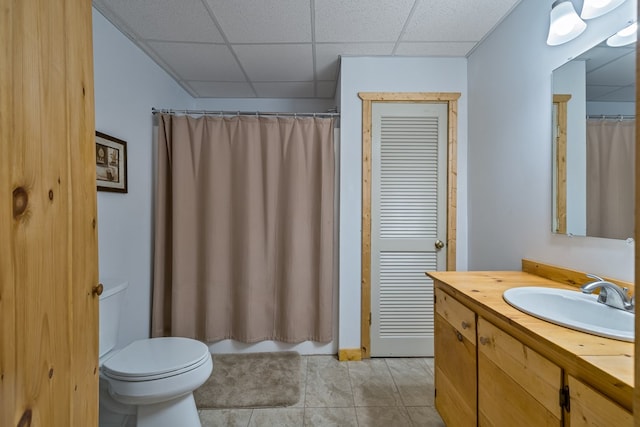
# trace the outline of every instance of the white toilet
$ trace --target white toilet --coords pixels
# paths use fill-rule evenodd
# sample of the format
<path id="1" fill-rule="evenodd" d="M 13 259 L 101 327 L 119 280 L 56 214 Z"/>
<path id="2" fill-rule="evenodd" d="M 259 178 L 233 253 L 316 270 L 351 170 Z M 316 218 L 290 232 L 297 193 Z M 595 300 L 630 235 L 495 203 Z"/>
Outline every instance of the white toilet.
<path id="1" fill-rule="evenodd" d="M 193 391 L 204 383 L 210 375 L 213 367 L 208 347 L 203 343 L 193 339 L 174 337 L 144 339 L 136 341 L 120 349 L 115 349 L 117 338 L 120 312 L 128 282 L 114 280 L 103 280 L 104 291 L 100 297 L 99 335 L 100 393 L 101 426 L 104 419 L 109 419 L 109 414 L 129 415 L 136 422 L 125 424 L 141 427 L 182 427 L 201 426 L 193 396 Z"/>

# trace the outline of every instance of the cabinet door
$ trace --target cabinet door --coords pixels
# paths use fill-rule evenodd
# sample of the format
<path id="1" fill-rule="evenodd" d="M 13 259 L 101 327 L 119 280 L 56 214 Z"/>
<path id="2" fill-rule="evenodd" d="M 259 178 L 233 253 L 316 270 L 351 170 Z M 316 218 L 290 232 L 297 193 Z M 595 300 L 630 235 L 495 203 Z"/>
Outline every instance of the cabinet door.
<path id="1" fill-rule="evenodd" d="M 484 319 L 478 318 L 478 426 L 502 426 L 509 427 L 526 424 L 532 426 L 562 426 L 562 413 L 559 401 L 559 390 L 561 389 L 562 373 L 559 367 Z"/>
<path id="2" fill-rule="evenodd" d="M 445 423 L 448 427 L 467 426 L 476 426 L 477 398 L 476 365 L 476 346 L 475 313 L 467 308 L 439 289 L 436 289 L 435 342 L 435 405 Z"/>
<path id="3" fill-rule="evenodd" d="M 566 418 L 570 420 L 568 424 L 572 427 L 603 426 L 614 426 L 618 427 L 633 426 L 633 416 L 632 414 L 603 395 L 570 375 L 568 375 L 568 384 L 570 392 L 570 411 L 565 414 Z"/>

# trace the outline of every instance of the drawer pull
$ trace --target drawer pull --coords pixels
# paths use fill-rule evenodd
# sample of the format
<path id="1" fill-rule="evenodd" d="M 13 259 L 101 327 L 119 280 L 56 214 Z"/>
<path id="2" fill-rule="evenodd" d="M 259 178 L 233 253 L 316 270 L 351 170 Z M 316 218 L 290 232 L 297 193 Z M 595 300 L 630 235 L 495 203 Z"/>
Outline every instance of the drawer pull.
<path id="1" fill-rule="evenodd" d="M 489 343 L 490 341 L 490 339 L 482 336 L 479 339 L 479 341 L 481 345 L 485 345 Z"/>
<path id="2" fill-rule="evenodd" d="M 458 341 L 462 342 L 463 341 L 463 337 L 461 333 L 457 331 L 456 332 L 456 336 L 458 340 Z"/>
<path id="3" fill-rule="evenodd" d="M 469 323 L 465 322 L 467 321 L 462 321 L 461 323 L 462 329 L 466 329 L 469 328 Z"/>

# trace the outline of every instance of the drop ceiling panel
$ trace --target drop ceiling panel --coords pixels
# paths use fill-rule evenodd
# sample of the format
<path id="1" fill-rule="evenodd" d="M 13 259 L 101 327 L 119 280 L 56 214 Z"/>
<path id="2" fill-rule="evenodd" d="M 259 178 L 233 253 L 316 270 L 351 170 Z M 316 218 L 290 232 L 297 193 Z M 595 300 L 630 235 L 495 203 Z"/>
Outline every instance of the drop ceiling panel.
<path id="1" fill-rule="evenodd" d="M 255 82 L 314 81 L 311 44 L 288 44 L 286 45 L 235 45 L 234 49 L 239 60 L 250 79 Z"/>
<path id="2" fill-rule="evenodd" d="M 266 1 L 244 0 L 206 0 L 211 7 L 222 30 L 230 43 L 248 43 L 311 42 L 311 23 L 310 0 L 272 0 Z"/>
<path id="3" fill-rule="evenodd" d="M 151 42 L 150 46 L 161 56 L 168 66 L 178 74 L 181 80 L 220 81 L 242 81 L 246 80 L 243 73 L 229 49 L 224 45 L 179 43 Z"/>
<path id="4" fill-rule="evenodd" d="M 586 88 L 586 95 L 587 101 L 614 102 L 635 102 L 635 85 L 627 86 L 594 85 L 588 85 Z"/>
<path id="5" fill-rule="evenodd" d="M 380 0 L 373 2 L 369 0 L 315 0 L 315 8 L 316 42 L 395 42 L 399 37 L 412 8 L 415 0 Z"/>
<path id="6" fill-rule="evenodd" d="M 224 42 L 222 37 L 201 0 L 134 0 L 94 0 L 94 3 L 99 10 L 107 9 L 104 15 L 113 20 L 114 15 L 118 19 L 120 28 L 125 25 L 131 34 L 137 38 L 158 40 L 179 41 Z"/>
<path id="7" fill-rule="evenodd" d="M 314 82 L 288 82 L 284 83 L 270 82 L 253 83 L 259 97 L 270 98 L 284 97 L 285 98 L 315 98 L 314 89 Z"/>
<path id="8" fill-rule="evenodd" d="M 598 85 L 613 82 L 620 85 L 629 85 L 635 81 L 635 74 L 629 70 L 635 70 L 635 55 L 625 55 L 598 68 L 592 71 L 588 72 L 588 78 L 589 84 L 593 84 Z"/>
<path id="9" fill-rule="evenodd" d="M 402 42 L 396 47 L 395 55 L 414 56 L 431 56 L 464 57 L 475 46 L 476 42 Z"/>
<path id="10" fill-rule="evenodd" d="M 358 44 L 339 44 L 331 43 L 329 44 L 316 44 L 316 78 L 323 80 L 328 80 L 335 79 L 338 73 L 339 55 L 345 55 L 372 56 L 391 55 L 393 53 L 394 43 Z"/>
<path id="11" fill-rule="evenodd" d="M 415 12 L 407 26 L 403 40 L 412 41 L 478 41 L 499 22 L 502 18 L 519 0 L 488 0 L 482 1 L 482 7 L 478 7 L 477 2 L 470 2 L 466 0 L 450 0 L 448 1 L 426 1 L 418 2 Z"/>
<path id="12" fill-rule="evenodd" d="M 223 98 L 245 98 L 256 97 L 256 94 L 248 82 L 218 82 L 196 81 L 189 81 L 188 84 L 198 96 L 196 97 Z"/>
<path id="13" fill-rule="evenodd" d="M 630 55 L 635 59 L 635 50 L 622 47 L 615 48 L 607 46 L 604 43 L 593 48 L 576 58 L 576 60 L 582 60 L 586 61 L 585 66 L 587 72 L 590 72 L 624 56 Z"/>
<path id="14" fill-rule="evenodd" d="M 317 90 L 316 94 L 318 98 L 334 98 L 336 90 L 336 81 L 332 80 L 330 81 L 318 81 L 316 86 Z"/>
<path id="15" fill-rule="evenodd" d="M 462 0 L 210 0 L 93 0 L 94 6 L 124 34 L 132 40 L 191 94 L 202 97 L 240 98 L 249 97 L 334 97 L 338 71 L 339 56 L 465 56 L 520 0 L 484 0 L 477 2 Z"/>
<path id="16" fill-rule="evenodd" d="M 630 87 L 623 87 L 609 93 L 605 95 L 599 96 L 599 101 L 618 102 L 628 102 L 632 103 L 636 101 L 635 92 L 635 86 Z"/>

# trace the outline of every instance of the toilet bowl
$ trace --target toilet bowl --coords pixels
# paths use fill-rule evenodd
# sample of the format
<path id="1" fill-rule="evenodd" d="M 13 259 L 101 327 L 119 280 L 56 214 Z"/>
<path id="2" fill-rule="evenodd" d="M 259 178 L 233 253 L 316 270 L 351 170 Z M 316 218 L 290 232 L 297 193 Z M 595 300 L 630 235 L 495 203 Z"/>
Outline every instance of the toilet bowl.
<path id="1" fill-rule="evenodd" d="M 134 425 L 141 427 L 164 427 L 175 426 L 188 427 L 201 425 L 193 397 L 193 391 L 204 383 L 212 372 L 212 359 L 207 346 L 203 343 L 189 338 L 171 337 L 144 339 L 133 342 L 121 349 L 115 349 L 115 337 L 105 335 L 117 333 L 118 327 L 111 322 L 118 321 L 122 297 L 127 286 L 126 282 L 108 281 L 102 281 L 105 290 L 100 300 L 100 410 L 136 417 Z M 117 315 L 116 320 L 111 317 Z"/>

